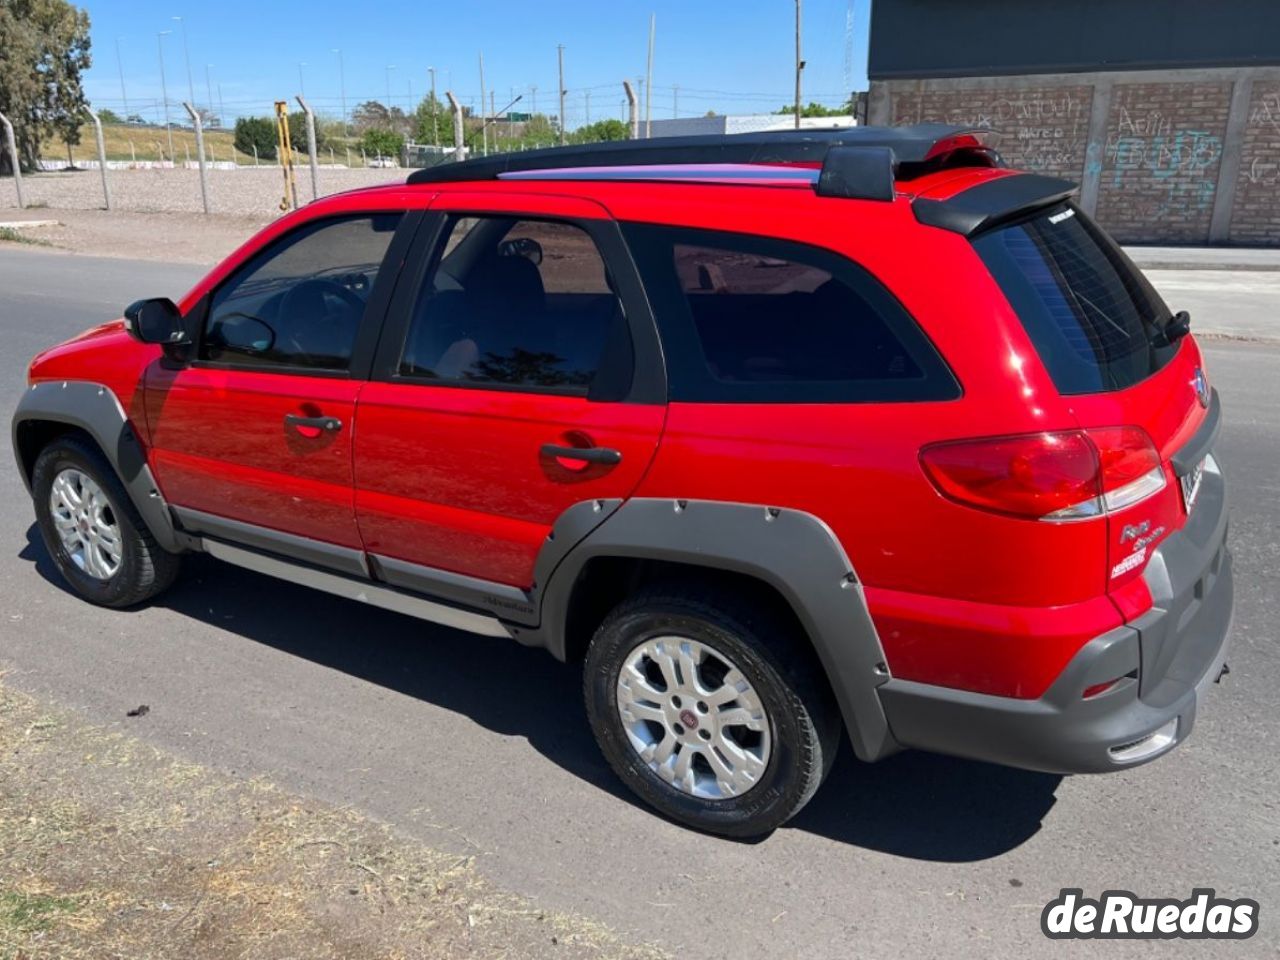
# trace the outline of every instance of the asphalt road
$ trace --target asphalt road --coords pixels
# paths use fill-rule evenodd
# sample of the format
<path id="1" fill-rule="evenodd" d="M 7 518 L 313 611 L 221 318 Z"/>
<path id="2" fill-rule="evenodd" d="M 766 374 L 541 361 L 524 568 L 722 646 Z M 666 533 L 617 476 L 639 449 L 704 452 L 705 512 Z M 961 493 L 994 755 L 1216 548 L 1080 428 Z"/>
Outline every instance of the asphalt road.
<path id="1" fill-rule="evenodd" d="M 458 634 L 228 567 L 192 557 L 179 584 L 152 607 L 132 612 L 104 612 L 72 598 L 59 584 L 33 525 L 31 506 L 11 465 L 0 466 L 0 668 L 7 684 L 41 695 L 192 759 L 360 809 L 441 849 L 472 853 L 494 881 L 549 906 L 577 910 L 682 956 L 846 958 L 860 956 L 1204 955 L 1275 956 L 1280 947 L 1280 666 L 1275 641 L 1280 579 L 1280 345 L 1210 342 L 1209 373 L 1223 395 L 1227 421 L 1219 452 L 1233 484 L 1232 526 L 1238 588 L 1231 676 L 1210 693 L 1191 741 L 1154 765 L 1106 777 L 1061 778 L 912 753 L 869 767 L 845 752 L 818 797 L 792 824 L 757 844 L 734 843 L 695 834 L 662 821 L 624 795 L 597 752 L 583 717 L 576 670 L 516 644 Z M 0 250 L 0 399 L 11 409 L 22 388 L 25 364 L 34 351 L 113 315 L 136 296 L 180 293 L 200 272 L 192 268 Z M 1064 887 L 1131 890 L 1141 896 L 1184 898 L 1203 886 L 1260 901 L 1260 931 L 1252 940 L 1213 946 L 1197 943 L 1054 944 L 1040 934 L 1040 909 Z M 125 721 L 125 711 L 144 702 L 152 708 L 145 719 Z"/>

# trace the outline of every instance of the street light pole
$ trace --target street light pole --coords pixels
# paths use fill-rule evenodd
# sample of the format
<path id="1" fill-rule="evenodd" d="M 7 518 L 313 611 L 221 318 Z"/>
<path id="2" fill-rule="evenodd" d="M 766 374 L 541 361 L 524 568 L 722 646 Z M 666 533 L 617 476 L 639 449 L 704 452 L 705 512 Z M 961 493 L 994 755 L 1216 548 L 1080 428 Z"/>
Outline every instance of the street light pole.
<path id="1" fill-rule="evenodd" d="M 387 101 L 386 105 L 388 112 L 388 117 L 390 120 L 390 112 L 392 103 L 391 90 L 391 71 L 395 69 L 395 65 L 386 65 L 385 70 L 386 96 Z"/>
<path id="2" fill-rule="evenodd" d="M 162 86 L 162 96 L 164 120 L 168 141 L 170 160 L 174 161 L 173 140 L 168 107 L 167 90 L 163 56 L 163 37 L 171 33 L 171 29 L 158 32 L 158 40 L 159 62 Z"/>
<path id="3" fill-rule="evenodd" d="M 480 97 L 480 110 L 482 125 L 482 141 L 483 155 L 488 156 L 488 139 L 487 128 L 488 126 L 485 107 L 485 91 L 483 54 L 482 51 L 479 55 Z"/>
<path id="4" fill-rule="evenodd" d="M 656 24 L 656 14 L 651 14 L 645 89 L 645 100 L 644 104 L 645 114 L 645 139 L 651 138 L 651 115 L 653 80 L 653 64 Z"/>
<path id="5" fill-rule="evenodd" d="M 439 146 L 438 118 L 437 113 L 436 84 L 436 68 L 432 67 L 428 67 L 431 80 L 432 116 L 433 138 L 433 145 Z"/>
<path id="6" fill-rule="evenodd" d="M 205 68 L 206 76 L 207 100 L 209 107 L 209 112 L 213 114 L 214 108 L 214 103 L 213 90 L 210 72 L 212 65 L 207 63 Z M 223 126 L 223 120 L 220 116 L 218 126 Z"/>
<path id="7" fill-rule="evenodd" d="M 120 48 L 120 40 L 123 38 L 117 37 L 115 43 L 117 56 L 118 70 L 121 89 L 124 113 L 127 121 L 129 113 L 129 109 L 125 84 L 122 59 Z"/>
<path id="8" fill-rule="evenodd" d="M 558 54 L 559 100 L 558 98 L 559 115 L 558 119 L 559 133 L 558 141 L 561 146 L 565 145 L 566 141 L 565 102 L 566 90 L 564 84 L 564 60 L 563 56 L 564 48 L 563 44 L 559 44 L 557 48 Z"/>
<path id="9" fill-rule="evenodd" d="M 188 78 L 189 92 L 190 102 L 195 103 L 194 91 L 187 36 L 185 21 L 182 16 L 173 16 L 173 20 L 180 22 L 182 31 L 185 65 Z"/>
<path id="10" fill-rule="evenodd" d="M 344 66 L 342 50 L 338 48 L 333 48 L 330 52 L 337 53 L 339 60 L 340 84 L 343 127 L 344 136 L 349 136 L 349 130 L 347 120 L 347 106 L 345 92 L 345 83 Z"/>
<path id="11" fill-rule="evenodd" d="M 806 62 L 802 59 L 801 38 L 802 14 L 801 6 L 803 0 L 795 0 L 795 75 L 794 126 L 797 130 L 801 128 L 802 104 L 802 89 L 801 85 L 802 71 Z"/>
<path id="12" fill-rule="evenodd" d="M 305 88 L 303 68 L 306 66 L 306 62 L 302 61 L 298 62 L 299 84 L 300 94 L 305 98 Z"/>

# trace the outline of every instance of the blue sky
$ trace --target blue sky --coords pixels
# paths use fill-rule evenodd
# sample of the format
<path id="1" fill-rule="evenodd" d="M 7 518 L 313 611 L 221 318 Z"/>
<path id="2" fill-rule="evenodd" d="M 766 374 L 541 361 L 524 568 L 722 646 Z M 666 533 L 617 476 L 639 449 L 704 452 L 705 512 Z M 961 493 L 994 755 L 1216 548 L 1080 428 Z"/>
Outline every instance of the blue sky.
<path id="1" fill-rule="evenodd" d="M 91 17 L 93 64 L 84 81 L 92 103 L 121 112 L 123 105 L 116 50 L 118 40 L 130 112 L 157 119 L 161 93 L 158 43 L 162 43 L 170 110 L 190 95 L 182 29 L 186 28 L 192 86 L 198 105 L 221 99 L 228 117 L 268 113 L 273 100 L 294 97 L 301 86 L 317 112 L 340 115 L 339 48 L 349 110 L 362 100 L 390 98 L 403 108 L 429 90 L 428 67 L 435 66 L 439 96 L 450 86 L 464 103 L 476 104 L 480 90 L 478 55 L 484 53 L 485 85 L 495 92 L 498 110 L 520 93 L 519 111 L 532 108 L 535 94 L 539 112 L 555 113 L 557 43 L 565 46 L 566 113 L 571 128 L 589 119 L 622 116 L 622 79 L 644 75 L 650 12 L 657 21 L 652 110 L 654 119 L 680 115 L 774 111 L 792 98 L 794 4 L 789 0 L 653 0 L 647 5 L 564 0 L 433 3 L 396 0 L 318 0 L 306 4 L 260 0 L 216 0 L 197 4 L 178 0 L 81 0 Z M 804 0 L 805 99 L 835 105 L 845 99 L 847 88 L 865 88 L 867 27 L 870 0 Z M 854 19 L 852 54 L 846 86 L 846 17 L 851 6 Z"/>

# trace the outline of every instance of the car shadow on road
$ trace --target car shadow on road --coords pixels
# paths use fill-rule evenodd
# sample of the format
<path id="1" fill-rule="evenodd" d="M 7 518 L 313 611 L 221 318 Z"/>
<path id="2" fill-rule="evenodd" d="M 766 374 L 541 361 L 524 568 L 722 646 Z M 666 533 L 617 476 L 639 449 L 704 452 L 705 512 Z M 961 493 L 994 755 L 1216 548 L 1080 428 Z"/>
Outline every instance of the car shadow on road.
<path id="1" fill-rule="evenodd" d="M 567 771 L 625 802 L 639 804 L 614 776 L 595 745 L 581 708 L 580 669 L 510 641 L 464 634 L 244 570 L 201 556 L 190 556 L 177 583 L 154 603 L 250 640 L 460 714 L 497 733 L 519 737 Z M 920 753 L 906 753 L 876 764 L 860 763 L 845 741 L 830 777 L 815 798 L 784 830 L 800 830 L 841 842 L 904 857 L 929 861 L 964 862 L 991 858 L 1016 847 L 1036 833 L 1053 803 L 1059 777 Z M 40 576 L 65 592 L 70 592 L 49 557 L 34 524 L 19 558 L 33 562 Z"/>

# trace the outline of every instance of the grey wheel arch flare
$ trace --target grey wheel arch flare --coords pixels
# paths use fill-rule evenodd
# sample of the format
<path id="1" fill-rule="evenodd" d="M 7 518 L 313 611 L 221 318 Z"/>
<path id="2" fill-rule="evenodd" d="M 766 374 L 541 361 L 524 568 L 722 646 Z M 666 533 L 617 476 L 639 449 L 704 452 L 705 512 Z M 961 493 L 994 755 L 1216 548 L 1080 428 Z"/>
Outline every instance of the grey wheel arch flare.
<path id="1" fill-rule="evenodd" d="M 820 519 L 804 511 L 758 505 L 707 501 L 635 498 L 619 505 L 580 539 L 558 536 L 547 544 L 537 564 L 539 572 L 540 628 L 516 634 L 522 642 L 546 646 L 557 658 L 566 658 L 565 626 L 575 584 L 590 559 L 607 557 L 661 560 L 741 573 L 771 584 L 790 605 L 810 638 L 837 699 L 857 756 L 868 761 L 896 751 L 876 689 L 889 679 L 885 657 L 852 565 L 832 530 Z"/>
<path id="2" fill-rule="evenodd" d="M 173 520 L 146 461 L 145 452 L 118 398 L 110 388 L 95 382 L 57 380 L 34 383 L 25 390 L 12 419 L 12 442 L 20 473 L 29 490 L 37 452 L 26 441 L 26 431 L 31 425 L 41 422 L 59 423 L 82 430 L 95 441 L 116 471 L 132 502 L 160 546 L 173 553 L 184 549 L 175 532 Z"/>

